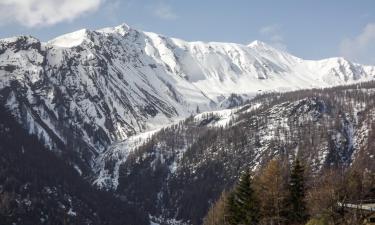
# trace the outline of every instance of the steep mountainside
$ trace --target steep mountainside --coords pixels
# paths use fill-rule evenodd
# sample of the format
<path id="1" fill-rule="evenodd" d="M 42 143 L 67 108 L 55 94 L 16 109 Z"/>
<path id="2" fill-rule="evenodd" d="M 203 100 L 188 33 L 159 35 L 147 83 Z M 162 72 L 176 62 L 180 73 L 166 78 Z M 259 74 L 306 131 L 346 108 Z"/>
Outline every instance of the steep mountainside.
<path id="1" fill-rule="evenodd" d="M 177 222 L 181 223 L 200 224 L 211 202 L 216 200 L 224 188 L 230 187 L 237 178 L 240 172 L 249 167 L 254 170 L 260 168 L 275 157 L 292 160 L 297 154 L 316 176 L 324 168 L 333 167 L 356 168 L 360 171 L 375 171 L 373 140 L 375 133 L 374 121 L 375 117 L 375 82 L 365 84 L 319 90 L 319 89 L 269 94 L 257 97 L 244 106 L 234 109 L 200 114 L 150 134 L 141 135 L 118 144 L 106 152 L 100 160 L 101 169 L 95 184 L 115 189 L 118 194 L 126 196 L 128 201 L 146 208 L 156 222 L 167 223 Z"/>
<path id="2" fill-rule="evenodd" d="M 57 157 L 53 152 L 45 148 L 34 135 L 29 135 L 18 123 L 3 106 L 0 106 L 0 220 L 2 225 L 19 224 L 25 225 L 44 224 L 82 224 L 101 225 L 148 224 L 148 219 L 141 209 L 136 209 L 121 201 L 112 194 L 96 190 L 82 177 L 64 161 L 64 156 Z"/>
<path id="3" fill-rule="evenodd" d="M 90 174 L 94 165 L 92 160 L 104 152 L 112 143 L 144 131 L 151 130 L 196 112 L 235 106 L 259 92 L 314 87 L 321 87 L 373 79 L 375 72 L 374 67 L 358 65 L 341 58 L 335 58 L 318 61 L 306 61 L 257 41 L 247 46 L 229 43 L 215 43 L 189 42 L 137 30 L 125 25 L 94 31 L 82 30 L 67 34 L 45 43 L 29 36 L 14 37 L 0 40 L 0 95 L 2 104 L 7 106 L 28 129 L 52 148 L 62 144 L 77 152 L 75 159 L 70 159 L 83 174 Z"/>

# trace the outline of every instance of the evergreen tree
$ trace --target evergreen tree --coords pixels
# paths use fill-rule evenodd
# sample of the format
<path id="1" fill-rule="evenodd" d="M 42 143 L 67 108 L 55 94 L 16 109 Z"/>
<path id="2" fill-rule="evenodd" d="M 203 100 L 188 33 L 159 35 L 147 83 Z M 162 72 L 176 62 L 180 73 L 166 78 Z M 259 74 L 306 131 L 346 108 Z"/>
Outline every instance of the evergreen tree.
<path id="1" fill-rule="evenodd" d="M 257 224 L 259 220 L 259 203 L 257 199 L 254 191 L 252 187 L 251 176 L 250 172 L 248 171 L 241 175 L 240 180 L 233 193 L 229 196 L 228 203 L 228 222 L 232 225 L 236 225 L 240 224 L 247 225 Z"/>
<path id="2" fill-rule="evenodd" d="M 308 217 L 305 200 L 305 191 L 304 170 L 304 166 L 300 163 L 299 159 L 296 159 L 291 172 L 289 187 L 289 196 L 287 200 L 287 218 L 291 224 L 304 224 Z"/>
<path id="3" fill-rule="evenodd" d="M 231 225 L 236 225 L 240 223 L 241 219 L 241 212 L 238 205 L 236 200 L 236 196 L 235 192 L 231 192 L 228 197 L 226 209 L 225 211 L 227 212 L 227 217 L 224 219 Z"/>

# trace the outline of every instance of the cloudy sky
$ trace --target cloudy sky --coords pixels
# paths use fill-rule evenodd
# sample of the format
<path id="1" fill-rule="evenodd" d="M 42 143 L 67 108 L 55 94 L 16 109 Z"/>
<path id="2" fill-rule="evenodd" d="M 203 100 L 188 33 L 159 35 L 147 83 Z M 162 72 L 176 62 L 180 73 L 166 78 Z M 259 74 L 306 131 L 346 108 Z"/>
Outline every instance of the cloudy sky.
<path id="1" fill-rule="evenodd" d="M 297 56 L 307 59 L 316 59 L 337 56 L 342 56 L 357 62 L 369 64 L 375 64 L 375 0 L 369 0 L 272 0 L 253 1 L 248 0 L 130 0 L 0 0 L 0 38 L 23 34 L 30 34 L 44 41 L 48 40 L 61 34 L 84 28 L 94 29 L 126 23 L 136 28 L 188 40 L 215 41 L 233 42 L 247 44 L 255 40 L 261 40 L 281 49 L 286 50 Z"/>

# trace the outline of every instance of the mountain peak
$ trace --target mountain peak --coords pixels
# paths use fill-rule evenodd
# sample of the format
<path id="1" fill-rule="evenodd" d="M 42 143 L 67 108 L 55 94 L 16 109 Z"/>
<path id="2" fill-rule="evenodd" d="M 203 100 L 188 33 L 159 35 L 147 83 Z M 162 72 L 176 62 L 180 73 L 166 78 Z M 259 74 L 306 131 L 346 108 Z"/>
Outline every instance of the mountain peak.
<path id="1" fill-rule="evenodd" d="M 123 24 L 113 27 L 109 27 L 103 28 L 97 31 L 101 33 L 110 34 L 117 33 L 123 36 L 124 35 L 129 32 L 132 28 L 127 24 L 125 23 L 121 23 Z"/>
<path id="2" fill-rule="evenodd" d="M 59 47 L 68 48 L 80 45 L 87 37 L 90 31 L 86 29 L 82 29 L 80 30 L 63 35 L 55 38 L 49 41 L 48 44 L 50 44 Z"/>
<path id="3" fill-rule="evenodd" d="M 122 30 L 126 30 L 127 31 L 131 29 L 131 28 L 128 24 L 124 23 L 121 24 L 115 27 L 115 29 Z"/>
<path id="4" fill-rule="evenodd" d="M 32 43 L 36 43 L 40 41 L 36 38 L 30 35 L 22 35 L 20 36 L 16 36 L 0 39 L 0 42 L 5 43 L 12 43 L 21 41 L 22 42 Z"/>
<path id="5" fill-rule="evenodd" d="M 266 43 L 258 40 L 256 40 L 247 45 L 248 47 L 253 48 L 261 48 L 268 49 L 272 48 L 273 50 L 273 47 Z"/>

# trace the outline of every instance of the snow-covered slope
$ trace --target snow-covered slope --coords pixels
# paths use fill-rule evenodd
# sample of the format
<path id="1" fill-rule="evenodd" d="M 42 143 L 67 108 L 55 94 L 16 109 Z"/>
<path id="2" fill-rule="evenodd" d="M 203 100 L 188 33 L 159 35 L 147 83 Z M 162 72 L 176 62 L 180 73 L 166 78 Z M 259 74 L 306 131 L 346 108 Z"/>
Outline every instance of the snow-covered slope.
<path id="1" fill-rule="evenodd" d="M 245 45 L 229 43 L 217 43 L 189 42 L 152 33 L 139 31 L 124 24 L 116 27 L 92 31 L 85 29 L 58 37 L 46 43 L 29 36 L 22 36 L 0 40 L 0 95 L 2 103 L 8 106 L 31 133 L 35 133 L 49 146 L 62 146 L 79 152 L 76 162 L 81 168 L 80 159 L 91 171 L 94 160 L 113 143 L 142 132 L 155 129 L 195 113 L 232 106 L 261 92 L 290 90 L 302 88 L 322 87 L 372 79 L 375 75 L 374 67 L 355 64 L 340 58 L 335 58 L 318 61 L 303 60 L 258 41 Z"/>
<path id="2" fill-rule="evenodd" d="M 132 154 L 141 146 L 150 141 L 154 135 L 161 131 L 162 129 L 156 129 L 151 131 L 141 133 L 130 137 L 123 141 L 112 144 L 104 154 L 102 154 L 97 158 L 95 172 L 97 174 L 94 180 L 93 184 L 103 189 L 112 190 L 117 190 L 118 185 L 120 166 L 126 162 L 128 156 Z M 213 127 L 226 127 L 229 123 L 231 121 L 236 118 L 238 112 L 242 107 L 237 108 L 227 109 L 199 113 L 191 117 L 199 126 L 212 128 Z M 170 129 L 179 124 L 180 121 L 163 127 L 163 129 Z M 179 149 L 181 156 L 182 156 L 184 152 L 189 146 L 185 146 Z M 255 109 L 259 107 L 259 105 L 255 105 L 252 107 L 248 107 L 247 112 Z M 111 162 L 112 166 L 108 166 L 108 162 Z"/>

